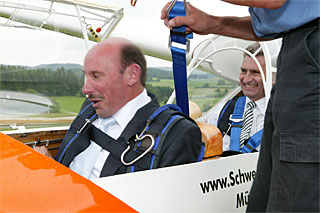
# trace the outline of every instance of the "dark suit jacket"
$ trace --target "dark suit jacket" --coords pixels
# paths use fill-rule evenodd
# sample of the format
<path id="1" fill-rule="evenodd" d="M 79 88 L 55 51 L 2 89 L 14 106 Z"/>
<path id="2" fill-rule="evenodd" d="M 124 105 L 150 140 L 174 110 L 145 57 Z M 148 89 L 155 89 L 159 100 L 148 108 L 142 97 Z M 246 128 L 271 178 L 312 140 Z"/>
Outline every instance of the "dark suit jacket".
<path id="1" fill-rule="evenodd" d="M 203 144 L 201 140 L 201 132 L 199 128 L 196 124 L 185 118 L 175 124 L 171 129 L 165 139 L 159 155 L 159 167 L 163 167 L 183 164 L 188 163 L 197 162 Z M 67 167 L 76 156 L 87 148 L 90 143 L 90 135 L 87 131 L 75 137 L 77 129 L 73 126 L 83 126 L 77 124 L 82 121 L 76 118 L 70 128 L 61 145 L 56 159 Z M 143 130 L 149 117 L 159 106 L 157 99 L 154 95 L 150 94 L 149 95 L 153 100 L 137 111 L 120 136 L 117 143 L 126 143 L 130 138 Z M 100 176 L 101 177 L 125 173 L 127 172 L 128 167 L 122 164 L 119 157 L 110 153 L 105 163 Z M 137 171 L 149 169 L 150 164 L 148 160 L 152 154 L 149 154 L 139 160 L 139 165 L 136 169 Z M 91 101 L 86 100 L 82 108 L 88 107 Z M 95 113 L 94 108 L 91 110 Z M 88 115 L 89 117 L 93 115 Z"/>

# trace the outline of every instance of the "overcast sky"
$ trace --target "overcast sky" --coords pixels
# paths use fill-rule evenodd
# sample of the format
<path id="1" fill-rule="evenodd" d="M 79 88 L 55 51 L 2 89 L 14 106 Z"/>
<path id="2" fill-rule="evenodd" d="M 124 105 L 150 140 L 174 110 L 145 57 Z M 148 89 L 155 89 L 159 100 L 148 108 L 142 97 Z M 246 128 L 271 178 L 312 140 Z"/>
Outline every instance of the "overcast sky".
<path id="1" fill-rule="evenodd" d="M 83 57 L 87 51 L 85 43 L 83 39 L 78 38 L 46 30 L 37 30 L 0 26 L 0 41 L 1 45 L 0 52 L 0 64 L 19 65 L 36 66 L 40 64 L 57 63 L 72 63 L 83 64 Z M 171 66 L 171 62 L 170 62 L 152 57 L 146 56 L 149 66 Z M 94 43 L 90 44 L 94 46 Z"/>
<path id="2" fill-rule="evenodd" d="M 83 57 L 87 51 L 84 40 L 59 33 L 43 30 L 34 30 L 0 26 L 0 42 L 1 46 L 0 51 L 0 64 L 20 65 L 35 66 L 40 64 L 57 63 L 72 63 L 83 64 Z M 245 14 L 247 10 L 246 8 L 237 7 L 233 7 L 225 3 L 224 4 L 214 7 L 216 13 L 237 14 Z M 149 66 L 171 66 L 171 63 L 163 60 L 147 57 Z M 136 10 L 140 6 L 142 8 L 144 1 L 137 1 L 136 9 L 132 7 L 128 9 Z M 193 3 L 198 4 L 208 2 L 208 0 L 198 0 Z M 108 0 L 106 3 L 114 1 L 124 1 L 129 3 L 129 0 Z M 160 10 L 159 13 L 155 15 L 156 20 L 160 20 Z M 5 23 L 7 19 L 0 18 L 0 23 Z M 167 0 L 156 0 L 162 4 L 160 1 L 167 2 Z M 209 0 L 209 2 L 220 2 L 220 1 Z M 105 1 L 100 0 L 99 4 Z"/>

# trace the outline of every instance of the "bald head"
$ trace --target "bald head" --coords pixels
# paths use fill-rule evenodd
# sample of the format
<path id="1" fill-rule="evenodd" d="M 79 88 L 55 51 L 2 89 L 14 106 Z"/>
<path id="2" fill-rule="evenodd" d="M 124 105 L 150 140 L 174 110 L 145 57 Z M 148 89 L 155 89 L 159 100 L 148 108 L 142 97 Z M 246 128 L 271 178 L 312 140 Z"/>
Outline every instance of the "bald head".
<path id="1" fill-rule="evenodd" d="M 120 65 L 120 59 L 119 61 L 120 53 L 121 49 L 126 45 L 131 45 L 131 44 L 128 40 L 120 38 L 111 38 L 109 39 L 101 42 L 97 44 L 92 48 L 89 50 L 85 58 L 84 64 L 88 66 L 88 62 L 93 61 L 94 61 L 100 65 L 104 65 L 107 63 L 112 63 Z"/>
<path id="2" fill-rule="evenodd" d="M 128 102 L 137 96 L 143 91 L 146 72 L 146 65 L 144 57 L 139 48 L 134 45 L 128 40 L 121 38 L 112 38 L 101 42 L 94 46 L 87 54 L 84 61 L 84 72 L 86 76 L 86 82 L 81 91 L 88 96 L 100 117 L 108 117 L 112 115 Z"/>
<path id="3" fill-rule="evenodd" d="M 120 72 L 122 72 L 130 65 L 135 63 L 140 67 L 141 71 L 140 80 L 141 84 L 145 87 L 147 68 L 146 61 L 144 56 L 140 49 L 128 40 L 123 38 L 113 37 L 99 43 L 92 48 L 87 54 L 85 60 L 90 60 L 93 58 L 97 58 L 97 56 L 101 56 L 99 58 L 98 63 L 118 63 L 121 68 Z"/>
<path id="4" fill-rule="evenodd" d="M 110 38 L 106 40 L 102 41 L 101 42 L 97 44 L 92 48 L 88 51 L 87 56 L 91 56 L 89 55 L 94 54 L 97 52 L 108 52 L 109 48 L 111 48 L 114 50 L 120 50 L 121 48 L 122 47 L 126 45 L 133 45 L 130 41 L 126 39 L 120 38 L 114 37 L 116 38 Z"/>

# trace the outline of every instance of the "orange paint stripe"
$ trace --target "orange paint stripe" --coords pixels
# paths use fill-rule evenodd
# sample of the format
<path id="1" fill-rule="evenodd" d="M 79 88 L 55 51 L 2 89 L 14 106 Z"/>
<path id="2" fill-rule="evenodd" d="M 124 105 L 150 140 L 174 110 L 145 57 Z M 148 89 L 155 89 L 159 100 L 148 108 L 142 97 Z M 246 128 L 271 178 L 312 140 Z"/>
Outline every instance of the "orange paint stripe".
<path id="1" fill-rule="evenodd" d="M 32 211 L 51 212 L 55 211 L 66 212 L 137 212 L 136 211 L 112 195 L 88 180 L 77 174 L 61 164 L 35 151 L 31 148 L 8 136 L 0 133 L 0 186 L 1 190 L 0 199 L 0 212 L 13 211 L 17 211 L 30 212 Z"/>

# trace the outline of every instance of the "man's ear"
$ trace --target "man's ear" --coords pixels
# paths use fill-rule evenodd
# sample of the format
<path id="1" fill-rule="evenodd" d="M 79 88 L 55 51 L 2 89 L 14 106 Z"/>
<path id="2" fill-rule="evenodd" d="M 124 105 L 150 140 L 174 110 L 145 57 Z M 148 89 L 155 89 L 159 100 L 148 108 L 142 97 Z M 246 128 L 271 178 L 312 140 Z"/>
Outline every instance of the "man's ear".
<path id="1" fill-rule="evenodd" d="M 127 83 L 128 81 L 128 86 L 130 86 L 130 87 L 135 85 L 140 82 L 140 78 L 141 70 L 139 65 L 137 64 L 131 64 L 131 65 L 127 67 L 126 73 Z"/>

